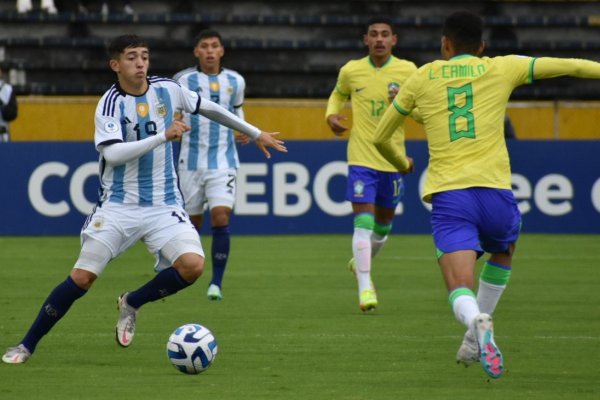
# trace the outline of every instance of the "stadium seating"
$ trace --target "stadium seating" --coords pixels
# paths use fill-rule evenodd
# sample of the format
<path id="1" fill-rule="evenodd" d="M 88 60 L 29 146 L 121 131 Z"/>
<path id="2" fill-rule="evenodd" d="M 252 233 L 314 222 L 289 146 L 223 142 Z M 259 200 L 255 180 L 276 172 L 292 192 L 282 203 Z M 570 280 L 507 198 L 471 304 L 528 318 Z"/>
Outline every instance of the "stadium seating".
<path id="1" fill-rule="evenodd" d="M 247 97 L 326 98 L 334 84 L 338 68 L 349 59 L 361 57 L 366 53 L 361 38 L 365 23 L 374 14 L 390 15 L 397 29 L 399 39 L 396 54 L 414 61 L 418 66 L 438 57 L 440 26 L 446 13 L 459 8 L 471 9 L 486 15 L 488 55 L 512 53 L 543 56 L 596 58 L 600 47 L 600 7 L 593 2 L 577 1 L 460 2 L 424 1 L 409 3 L 402 1 L 306 1 L 299 3 L 283 1 L 233 1 L 203 2 L 133 1 L 134 15 L 114 13 L 105 16 L 99 12 L 78 13 L 72 6 L 73 2 L 56 2 L 60 13 L 51 15 L 35 11 L 19 15 L 14 8 L 14 0 L 1 0 L 0 5 L 0 53 L 14 68 L 25 70 L 24 78 L 15 83 L 18 94 L 78 94 L 93 95 L 102 93 L 115 77 L 108 69 L 104 48 L 109 38 L 122 33 L 136 33 L 148 38 L 152 49 L 151 73 L 168 77 L 195 62 L 192 56 L 193 38 L 199 30 L 209 27 L 219 30 L 225 38 L 226 54 L 225 65 L 244 74 L 248 84 Z M 600 99 L 599 84 L 559 78 L 554 81 L 517 89 L 514 99 Z"/>

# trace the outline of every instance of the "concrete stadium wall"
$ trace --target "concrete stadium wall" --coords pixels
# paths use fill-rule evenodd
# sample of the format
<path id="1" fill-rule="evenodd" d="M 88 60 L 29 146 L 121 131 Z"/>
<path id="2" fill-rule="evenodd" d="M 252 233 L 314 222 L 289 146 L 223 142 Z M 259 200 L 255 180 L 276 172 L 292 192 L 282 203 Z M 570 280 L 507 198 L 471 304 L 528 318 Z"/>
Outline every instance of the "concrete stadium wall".
<path id="1" fill-rule="evenodd" d="M 93 140 L 94 132 L 94 113 L 99 97 L 76 96 L 66 97 L 44 96 L 23 96 L 18 98 L 19 106 L 19 117 L 11 125 L 12 141 L 84 141 Z M 600 101 L 579 102 L 546 101 L 542 102 L 509 102 L 508 112 L 519 139 L 558 139 L 562 140 L 585 139 L 600 139 Z M 249 122 L 265 130 L 281 132 L 281 138 L 288 140 L 322 140 L 335 138 L 327 127 L 324 117 L 327 100 L 277 99 L 247 99 L 244 106 L 246 118 Z M 407 123 L 407 139 L 424 139 L 425 135 L 421 126 L 409 119 Z M 350 108 L 347 108 L 348 124 L 351 124 Z"/>

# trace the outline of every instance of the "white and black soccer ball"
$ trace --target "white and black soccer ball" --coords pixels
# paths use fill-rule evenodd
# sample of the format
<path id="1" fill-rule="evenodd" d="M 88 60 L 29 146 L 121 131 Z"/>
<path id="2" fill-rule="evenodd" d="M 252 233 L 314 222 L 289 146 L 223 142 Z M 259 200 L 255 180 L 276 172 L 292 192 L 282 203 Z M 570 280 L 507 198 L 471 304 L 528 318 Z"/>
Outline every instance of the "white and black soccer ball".
<path id="1" fill-rule="evenodd" d="M 218 348 L 215 337 L 209 329 L 199 324 L 192 323 L 183 325 L 178 328 L 171 334 L 167 343 L 167 356 L 172 365 L 180 371 L 187 374 L 198 374 L 204 371 L 210 367 L 216 357 Z"/>

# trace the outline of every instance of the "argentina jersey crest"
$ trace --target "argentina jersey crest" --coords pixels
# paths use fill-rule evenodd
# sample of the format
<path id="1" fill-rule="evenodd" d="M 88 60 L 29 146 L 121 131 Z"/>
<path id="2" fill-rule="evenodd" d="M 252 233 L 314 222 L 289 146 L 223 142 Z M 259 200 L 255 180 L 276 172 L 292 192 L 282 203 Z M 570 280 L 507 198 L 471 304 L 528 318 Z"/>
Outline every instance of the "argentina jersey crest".
<path id="1" fill-rule="evenodd" d="M 156 105 L 157 115 L 161 118 L 165 118 L 167 115 L 167 110 L 166 106 L 162 101 L 161 103 L 159 98 L 159 102 Z"/>

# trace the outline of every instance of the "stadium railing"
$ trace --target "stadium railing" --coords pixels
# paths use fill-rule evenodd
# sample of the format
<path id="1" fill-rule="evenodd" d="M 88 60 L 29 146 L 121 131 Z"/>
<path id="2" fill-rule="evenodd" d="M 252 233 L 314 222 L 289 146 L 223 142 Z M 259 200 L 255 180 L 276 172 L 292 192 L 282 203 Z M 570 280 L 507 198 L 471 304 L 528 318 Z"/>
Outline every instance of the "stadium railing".
<path id="1" fill-rule="evenodd" d="M 157 24 L 165 25 L 172 24 L 224 24 L 302 26 L 353 26 L 362 27 L 371 17 L 367 15 L 313 15 L 291 14 L 247 14 L 241 15 L 202 13 L 163 13 L 159 14 L 143 13 L 131 15 L 121 14 L 113 14 L 103 15 L 99 13 L 91 13 L 85 14 L 70 12 L 53 15 L 37 12 L 22 14 L 12 11 L 0 11 L 0 23 L 53 23 L 57 24 L 74 23 L 93 23 L 116 24 L 124 23 Z M 595 27 L 600 26 L 600 16 L 594 15 L 582 16 L 560 15 L 562 16 L 533 15 L 531 16 L 484 16 L 486 26 L 491 27 L 507 26 L 512 27 Z M 411 17 L 396 16 L 391 18 L 394 25 L 400 28 L 405 27 L 428 27 L 439 28 L 443 22 L 443 17 L 439 16 Z"/>

